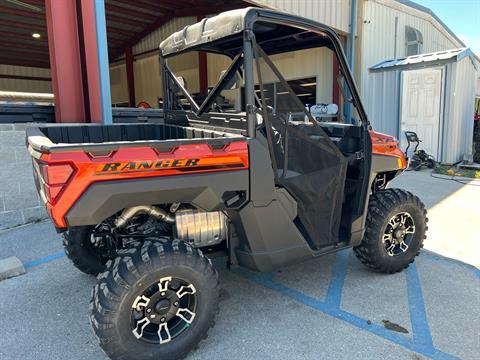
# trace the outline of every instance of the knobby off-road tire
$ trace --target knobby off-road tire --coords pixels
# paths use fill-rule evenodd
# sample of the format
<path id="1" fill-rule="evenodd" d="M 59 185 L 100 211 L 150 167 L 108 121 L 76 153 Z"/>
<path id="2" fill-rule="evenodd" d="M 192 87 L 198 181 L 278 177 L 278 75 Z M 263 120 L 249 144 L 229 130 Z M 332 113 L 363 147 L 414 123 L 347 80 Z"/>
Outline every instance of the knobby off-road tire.
<path id="1" fill-rule="evenodd" d="M 418 197 L 405 190 L 397 189 L 389 189 L 372 194 L 370 197 L 364 238 L 358 247 L 354 247 L 354 251 L 358 259 L 365 265 L 375 271 L 383 273 L 395 273 L 400 271 L 409 266 L 414 260 L 423 246 L 423 242 L 426 236 L 427 224 L 427 220 L 426 211 L 424 205 Z M 399 214 L 409 214 L 409 223 L 414 225 L 414 232 L 409 239 L 408 247 L 405 251 L 398 249 L 398 254 L 393 255 L 389 254 L 385 244 L 384 239 L 388 234 L 392 226 L 388 224 Z"/>
<path id="2" fill-rule="evenodd" d="M 179 359 L 187 355 L 201 340 L 206 338 L 208 330 L 214 325 L 215 317 L 218 311 L 219 293 L 218 276 L 210 261 L 201 252 L 183 241 L 156 238 L 146 241 L 131 249 L 119 250 L 117 259 L 108 262 L 106 271 L 99 275 L 92 292 L 90 320 L 94 331 L 104 352 L 112 359 Z M 177 336 L 173 336 L 174 327 L 170 327 L 168 335 L 172 339 L 160 344 L 160 340 L 167 338 L 165 331 L 160 328 L 162 324 L 148 323 L 144 329 L 140 326 L 146 318 L 159 322 L 158 315 L 166 313 L 164 309 L 175 304 L 180 308 L 185 298 L 194 296 L 195 305 L 193 309 L 195 314 L 190 323 L 183 319 L 178 320 L 174 317 L 164 322 L 168 329 L 172 321 L 185 321 L 184 327 Z M 167 296 L 175 296 L 187 289 L 189 294 L 171 301 L 170 305 L 161 305 L 165 300 L 163 289 L 167 289 Z M 174 281 L 182 281 L 182 287 L 178 292 L 174 285 Z M 136 317 L 135 303 L 142 314 Z M 142 297 L 147 295 L 148 302 Z M 162 330 L 162 337 L 157 333 Z"/>
<path id="3" fill-rule="evenodd" d="M 97 275 L 105 270 L 105 265 L 108 260 L 109 259 L 95 250 L 90 240 L 91 234 L 94 228 L 93 226 L 83 226 L 81 227 L 72 228 L 63 234 L 63 242 L 64 250 L 67 256 L 72 262 L 74 266 L 84 273 L 92 275 Z"/>

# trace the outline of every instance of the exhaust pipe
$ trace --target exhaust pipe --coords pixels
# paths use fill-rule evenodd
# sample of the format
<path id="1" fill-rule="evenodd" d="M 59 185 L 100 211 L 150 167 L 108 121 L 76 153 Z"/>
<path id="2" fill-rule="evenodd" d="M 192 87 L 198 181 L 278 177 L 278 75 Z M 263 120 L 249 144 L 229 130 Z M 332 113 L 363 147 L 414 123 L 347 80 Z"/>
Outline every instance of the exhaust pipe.
<path id="1" fill-rule="evenodd" d="M 116 219 L 114 223 L 116 228 L 121 228 L 125 226 L 128 222 L 131 219 L 135 216 L 141 214 L 147 214 L 157 219 L 162 220 L 169 223 L 175 223 L 175 218 L 164 210 L 155 206 L 144 205 L 142 206 L 137 206 L 125 209 L 120 216 Z"/>

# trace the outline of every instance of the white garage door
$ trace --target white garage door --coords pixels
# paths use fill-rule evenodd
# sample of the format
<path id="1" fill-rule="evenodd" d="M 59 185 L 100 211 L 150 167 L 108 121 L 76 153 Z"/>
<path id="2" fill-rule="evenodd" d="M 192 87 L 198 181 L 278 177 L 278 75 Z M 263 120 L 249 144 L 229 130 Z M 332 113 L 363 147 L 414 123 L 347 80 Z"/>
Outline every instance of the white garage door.
<path id="1" fill-rule="evenodd" d="M 402 90 L 401 113 L 401 145 L 403 150 L 407 146 L 404 131 L 414 131 L 422 141 L 419 148 L 438 159 L 439 143 L 440 111 L 441 99 L 442 69 L 426 69 L 424 70 L 411 70 L 402 72 Z"/>

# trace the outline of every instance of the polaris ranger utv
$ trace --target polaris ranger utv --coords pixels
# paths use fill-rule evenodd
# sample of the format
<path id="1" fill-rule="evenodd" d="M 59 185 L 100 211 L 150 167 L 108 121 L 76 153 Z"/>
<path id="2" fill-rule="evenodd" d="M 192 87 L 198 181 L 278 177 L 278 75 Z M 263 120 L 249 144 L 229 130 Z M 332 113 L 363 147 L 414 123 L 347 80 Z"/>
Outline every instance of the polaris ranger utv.
<path id="1" fill-rule="evenodd" d="M 63 233 L 65 251 L 76 267 L 85 272 L 98 275 L 91 302 L 91 323 L 104 351 L 113 359 L 172 359 L 184 356 L 205 337 L 218 310 L 219 292 L 218 277 L 209 259 L 220 256 L 226 257 L 229 269 L 238 266 L 264 272 L 351 247 L 361 262 L 378 272 L 393 273 L 406 268 L 420 251 L 426 232 L 426 212 L 420 199 L 404 190 L 387 188 L 387 183 L 406 169 L 406 159 L 395 138 L 372 132 L 337 36 L 329 27 L 300 17 L 258 8 L 249 8 L 223 13 L 187 27 L 164 40 L 160 46 L 165 124 L 85 125 L 38 127 L 27 130 L 27 144 L 33 159 L 35 182 L 57 230 Z M 338 74 L 338 113 L 313 117 L 303 101 L 311 84 L 292 85 L 281 72 L 289 58 L 299 62 L 307 52 L 318 57 L 318 65 L 328 72 L 335 57 L 341 71 L 324 79 L 317 77 L 317 93 L 324 90 L 332 99 L 332 83 Z M 226 71 L 219 72 L 220 80 L 198 104 L 200 97 L 189 92 L 177 59 L 197 51 L 206 52 L 215 59 L 230 62 Z"/>

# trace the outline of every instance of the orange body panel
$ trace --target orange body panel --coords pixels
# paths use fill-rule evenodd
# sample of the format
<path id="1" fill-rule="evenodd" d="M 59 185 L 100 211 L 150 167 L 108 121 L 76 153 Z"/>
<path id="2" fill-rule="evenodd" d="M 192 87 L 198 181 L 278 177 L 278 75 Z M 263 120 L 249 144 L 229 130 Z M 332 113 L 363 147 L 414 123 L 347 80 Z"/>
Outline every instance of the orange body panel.
<path id="1" fill-rule="evenodd" d="M 95 156 L 83 151 L 70 151 L 42 154 L 40 161 L 50 166 L 69 164 L 74 168 L 74 173 L 62 188 L 58 196 L 50 202 L 46 202 L 47 209 L 58 228 L 64 228 L 68 226 L 65 220 L 65 216 L 72 206 L 91 184 L 102 181 L 134 179 L 150 177 L 184 175 L 194 173 L 204 173 L 222 171 L 244 170 L 249 168 L 248 145 L 245 140 L 231 143 L 220 149 L 215 149 L 206 144 L 189 144 L 181 145 L 167 152 L 161 152 L 149 147 L 121 148 L 105 156 Z"/>
<path id="2" fill-rule="evenodd" d="M 405 153 L 400 149 L 398 141 L 395 137 L 373 131 L 369 131 L 372 143 L 372 154 L 375 155 L 391 156 L 399 159 L 399 164 L 401 169 L 405 169 L 407 166 L 407 161 Z"/>

